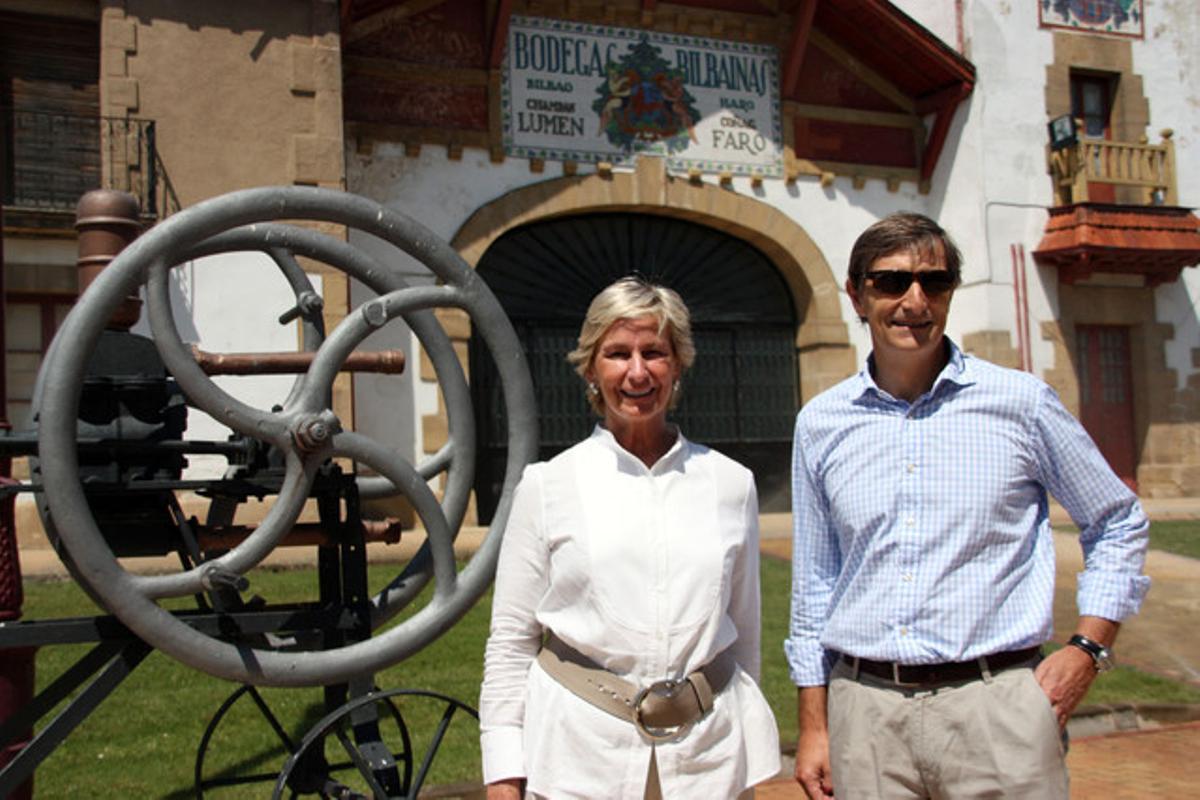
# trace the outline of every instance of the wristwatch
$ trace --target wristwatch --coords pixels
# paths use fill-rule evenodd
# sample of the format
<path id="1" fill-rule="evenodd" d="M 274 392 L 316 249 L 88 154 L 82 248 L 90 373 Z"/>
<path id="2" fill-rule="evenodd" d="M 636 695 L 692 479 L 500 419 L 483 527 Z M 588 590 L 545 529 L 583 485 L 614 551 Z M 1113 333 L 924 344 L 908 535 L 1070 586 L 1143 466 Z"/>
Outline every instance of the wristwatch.
<path id="1" fill-rule="evenodd" d="M 1110 649 L 1099 643 L 1076 633 L 1068 640 L 1068 644 L 1084 651 L 1092 658 L 1097 672 L 1101 673 L 1112 669 L 1115 665 Z"/>

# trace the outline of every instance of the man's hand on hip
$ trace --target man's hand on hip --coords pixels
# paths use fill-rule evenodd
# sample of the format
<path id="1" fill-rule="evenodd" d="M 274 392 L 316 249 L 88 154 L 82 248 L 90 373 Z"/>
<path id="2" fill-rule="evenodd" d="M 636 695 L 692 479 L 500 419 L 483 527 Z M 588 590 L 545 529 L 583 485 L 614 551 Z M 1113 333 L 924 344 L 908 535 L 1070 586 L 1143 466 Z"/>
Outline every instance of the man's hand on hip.
<path id="1" fill-rule="evenodd" d="M 1058 721 L 1060 729 L 1064 729 L 1071 714 L 1084 697 L 1097 674 L 1094 661 L 1088 654 L 1073 646 L 1067 646 L 1056 651 L 1045 658 L 1034 671 L 1034 676 L 1049 699 Z"/>

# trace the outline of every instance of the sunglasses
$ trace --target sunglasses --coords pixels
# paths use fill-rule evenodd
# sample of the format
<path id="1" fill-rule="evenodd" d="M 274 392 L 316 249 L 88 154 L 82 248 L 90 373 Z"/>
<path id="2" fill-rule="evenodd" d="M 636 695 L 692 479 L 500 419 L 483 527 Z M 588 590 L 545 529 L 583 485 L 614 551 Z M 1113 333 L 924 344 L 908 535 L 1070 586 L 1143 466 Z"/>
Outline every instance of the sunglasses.
<path id="1" fill-rule="evenodd" d="M 882 294 L 890 296 L 902 296 L 907 292 L 915 280 L 921 287 L 925 294 L 931 296 L 944 294 L 955 288 L 956 280 L 951 272 L 947 270 L 923 271 L 916 272 L 901 270 L 880 270 L 866 273 L 865 279 L 870 282 L 874 289 Z"/>

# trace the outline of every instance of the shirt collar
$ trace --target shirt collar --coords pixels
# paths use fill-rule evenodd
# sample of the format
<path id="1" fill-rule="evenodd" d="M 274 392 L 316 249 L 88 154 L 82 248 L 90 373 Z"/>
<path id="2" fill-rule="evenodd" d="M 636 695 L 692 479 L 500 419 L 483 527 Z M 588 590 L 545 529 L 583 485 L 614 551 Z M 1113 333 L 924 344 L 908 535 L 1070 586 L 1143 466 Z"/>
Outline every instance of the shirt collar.
<path id="1" fill-rule="evenodd" d="M 929 395 L 934 395 L 946 384 L 953 384 L 959 386 L 968 386 L 975 382 L 971 360 L 966 356 L 952 339 L 944 337 L 949 354 L 946 364 L 935 380 Z M 871 369 L 874 362 L 874 354 L 872 350 L 858 374 L 861 387 L 857 396 L 861 398 L 871 394 L 881 397 L 891 397 L 888 393 L 880 388 L 874 380 Z"/>
<path id="2" fill-rule="evenodd" d="M 597 422 L 590 438 L 595 442 L 611 452 L 616 456 L 619 466 L 623 468 L 629 466 L 639 468 L 643 471 L 660 472 L 671 470 L 683 471 L 686 456 L 690 449 L 688 441 L 675 425 L 670 426 L 676 433 L 675 441 L 665 454 L 651 468 L 647 468 L 641 460 L 621 446 L 602 422 Z"/>

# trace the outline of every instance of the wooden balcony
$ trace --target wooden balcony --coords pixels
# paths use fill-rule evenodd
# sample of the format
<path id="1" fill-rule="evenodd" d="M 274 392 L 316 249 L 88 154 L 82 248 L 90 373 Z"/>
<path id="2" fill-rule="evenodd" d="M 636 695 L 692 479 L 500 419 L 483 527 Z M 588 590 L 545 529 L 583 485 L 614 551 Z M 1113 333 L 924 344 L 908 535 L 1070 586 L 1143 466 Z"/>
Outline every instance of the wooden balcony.
<path id="1" fill-rule="evenodd" d="M 1055 205 L 1050 208 L 1045 233 L 1033 255 L 1038 264 L 1055 267 L 1063 284 L 1102 279 L 1102 275 L 1119 276 L 1121 284 L 1151 287 L 1178 279 L 1181 269 L 1200 263 L 1200 221 L 1189 209 L 1178 207 L 1172 130 L 1162 130 L 1159 145 L 1084 139 L 1063 148 L 1048 151 L 1049 171 L 1054 181 Z"/>
<path id="2" fill-rule="evenodd" d="M 1050 173 L 1053 177 L 1056 206 L 1099 201 L 1110 203 L 1115 196 L 1121 204 L 1174 206 L 1178 203 L 1176 182 L 1173 131 L 1166 129 L 1161 132 L 1162 142 L 1156 145 L 1149 144 L 1145 138 L 1138 143 L 1093 139 L 1082 139 L 1068 147 L 1048 153 Z"/>

